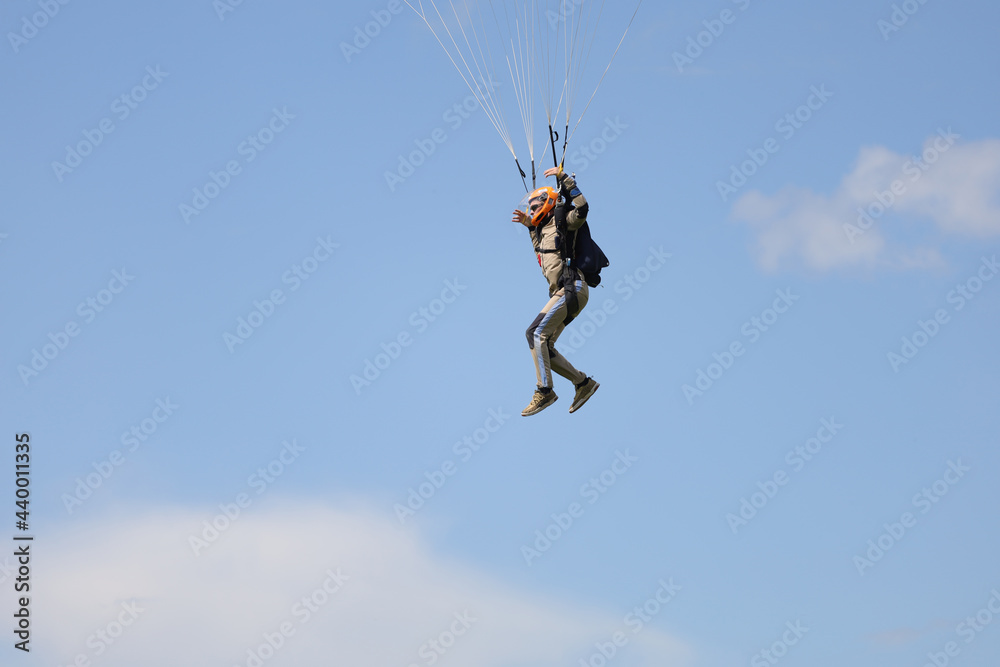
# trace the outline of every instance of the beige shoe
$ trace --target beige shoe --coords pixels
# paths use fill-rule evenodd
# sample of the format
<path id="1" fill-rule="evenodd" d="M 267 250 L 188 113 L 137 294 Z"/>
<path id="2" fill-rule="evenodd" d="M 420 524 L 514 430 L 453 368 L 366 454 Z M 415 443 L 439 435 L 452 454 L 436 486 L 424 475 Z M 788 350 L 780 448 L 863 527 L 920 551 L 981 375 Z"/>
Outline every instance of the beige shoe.
<path id="1" fill-rule="evenodd" d="M 556 401 L 558 397 L 553 390 L 546 394 L 536 390 L 529 405 L 521 412 L 522 416 L 531 416 L 541 411 Z"/>
<path id="2" fill-rule="evenodd" d="M 600 385 L 589 376 L 583 385 L 577 388 L 575 394 L 574 399 L 569 410 L 570 414 L 574 412 L 584 405 L 587 401 L 596 391 Z"/>

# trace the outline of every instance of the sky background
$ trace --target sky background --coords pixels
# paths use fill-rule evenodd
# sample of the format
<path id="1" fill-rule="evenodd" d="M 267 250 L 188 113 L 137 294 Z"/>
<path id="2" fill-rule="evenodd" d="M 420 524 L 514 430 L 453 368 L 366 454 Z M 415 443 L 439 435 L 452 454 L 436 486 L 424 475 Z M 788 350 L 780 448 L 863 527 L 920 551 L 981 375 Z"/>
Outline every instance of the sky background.
<path id="1" fill-rule="evenodd" d="M 602 386 L 582 411 L 568 415 L 573 387 L 557 376 L 558 402 L 536 417 L 521 418 L 536 383 L 524 332 L 548 297 L 525 231 L 509 221 L 524 190 L 509 153 L 482 110 L 456 115 L 470 93 L 418 16 L 397 3 L 243 2 L 92 2 L 4 3 L 2 164 L 0 401 L 4 431 L 0 576 L 4 665 L 399 665 L 696 667 L 941 665 L 992 667 L 1000 660 L 998 382 L 1000 183 L 999 6 L 989 2 L 646 2 L 568 149 L 567 165 L 591 203 L 590 228 L 612 263 L 558 347 Z M 31 437 L 31 653 L 14 650 L 14 437 Z M 592 90 L 636 5 L 621 2 L 603 15 L 583 97 Z M 386 177 L 433 135 L 445 139 L 402 182 Z M 368 43 L 354 39 L 381 17 Z M 859 208 L 875 216 L 858 228 Z"/>

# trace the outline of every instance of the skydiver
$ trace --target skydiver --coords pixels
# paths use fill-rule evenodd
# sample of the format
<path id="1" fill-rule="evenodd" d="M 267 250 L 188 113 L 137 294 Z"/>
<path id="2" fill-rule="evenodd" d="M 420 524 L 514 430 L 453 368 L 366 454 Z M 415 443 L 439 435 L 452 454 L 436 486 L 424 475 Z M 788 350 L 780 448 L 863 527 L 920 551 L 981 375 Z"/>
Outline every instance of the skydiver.
<path id="1" fill-rule="evenodd" d="M 586 222 L 589 206 L 572 176 L 564 174 L 559 166 L 545 170 L 545 177 L 556 176 L 559 190 L 551 187 L 540 188 L 529 194 L 524 208 L 513 211 L 512 221 L 528 227 L 536 256 L 549 285 L 549 301 L 528 328 L 526 334 L 536 371 L 537 387 L 529 404 L 522 412 L 522 416 L 532 416 L 555 402 L 558 398 L 553 389 L 552 370 L 573 382 L 576 390 L 569 412 L 576 412 L 599 388 L 599 383 L 577 369 L 555 349 L 555 342 L 564 329 L 585 307 L 589 297 L 588 286 L 580 270 L 566 265 L 557 242 L 557 221 L 564 216 L 566 230 L 573 234 Z"/>

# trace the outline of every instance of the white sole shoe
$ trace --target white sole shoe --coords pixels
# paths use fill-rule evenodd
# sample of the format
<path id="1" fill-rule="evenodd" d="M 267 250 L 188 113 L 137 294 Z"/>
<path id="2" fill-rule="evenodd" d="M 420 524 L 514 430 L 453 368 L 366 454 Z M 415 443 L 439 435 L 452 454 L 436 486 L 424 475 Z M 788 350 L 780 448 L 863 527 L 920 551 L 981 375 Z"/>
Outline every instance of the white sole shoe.
<path id="1" fill-rule="evenodd" d="M 536 391 L 529 405 L 522 411 L 521 415 L 526 417 L 536 414 L 554 403 L 558 398 L 554 391 L 544 394 L 539 391 Z"/>
<path id="2" fill-rule="evenodd" d="M 577 390 L 572 404 L 569 410 L 570 414 L 574 412 L 584 405 L 600 386 L 596 381 L 591 378 L 588 378 L 586 384 Z"/>

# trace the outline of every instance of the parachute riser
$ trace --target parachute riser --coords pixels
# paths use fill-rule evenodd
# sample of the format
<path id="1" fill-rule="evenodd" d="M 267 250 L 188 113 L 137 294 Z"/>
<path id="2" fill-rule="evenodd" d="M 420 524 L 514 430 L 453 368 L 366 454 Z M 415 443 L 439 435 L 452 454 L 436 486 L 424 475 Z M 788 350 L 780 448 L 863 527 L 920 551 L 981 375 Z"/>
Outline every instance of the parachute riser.
<path id="1" fill-rule="evenodd" d="M 560 162 L 556 155 L 556 143 L 559 138 L 558 133 L 553 130 L 551 124 L 549 124 L 549 129 L 552 152 L 554 162 L 554 166 L 558 168 L 560 166 Z"/>
<path id="2" fill-rule="evenodd" d="M 518 160 L 515 155 L 515 163 L 525 188 L 526 192 L 530 192 L 526 183 L 526 179 L 527 175 L 523 169 L 520 165 Z"/>
<path id="3" fill-rule="evenodd" d="M 569 135 L 568 122 L 564 131 L 563 139 L 564 137 L 562 157 L 559 164 L 564 164 L 567 151 Z"/>

